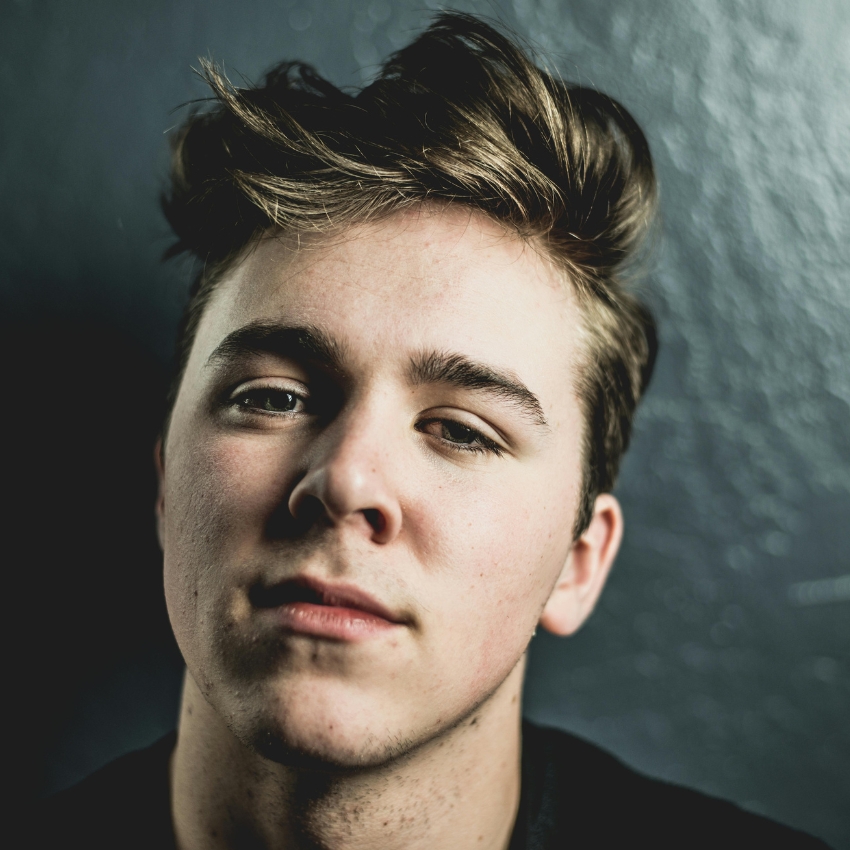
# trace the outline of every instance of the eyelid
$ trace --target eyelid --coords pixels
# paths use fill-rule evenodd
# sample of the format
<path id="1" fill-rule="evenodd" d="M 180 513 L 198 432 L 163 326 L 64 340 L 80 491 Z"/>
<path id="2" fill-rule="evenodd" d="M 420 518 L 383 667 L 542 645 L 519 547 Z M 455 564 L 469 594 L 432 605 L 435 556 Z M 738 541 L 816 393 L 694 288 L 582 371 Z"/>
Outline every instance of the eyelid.
<path id="1" fill-rule="evenodd" d="M 420 421 L 433 420 L 445 420 L 455 422 L 463 426 L 480 433 L 486 438 L 500 444 L 506 449 L 514 444 L 513 440 L 499 428 L 487 419 L 472 411 L 457 407 L 443 406 L 427 409 L 420 414 Z"/>
<path id="2" fill-rule="evenodd" d="M 238 415 L 239 420 L 246 422 L 255 417 L 270 417 L 277 420 L 303 415 L 310 402 L 308 388 L 298 380 L 275 376 L 266 376 L 241 381 L 222 390 L 214 403 L 216 408 L 229 416 Z M 261 393 L 264 391 L 290 394 L 299 400 L 300 411 L 273 412 L 241 404 L 240 399 L 250 393 Z"/>
<path id="3" fill-rule="evenodd" d="M 309 396 L 309 390 L 303 383 L 292 378 L 272 377 L 263 377 L 241 382 L 226 392 L 227 401 L 232 401 L 246 392 L 266 389 L 290 393 L 306 400 Z"/>
<path id="4" fill-rule="evenodd" d="M 421 420 L 417 425 L 416 429 L 428 434 L 439 443 L 444 451 L 449 451 L 460 456 L 480 454 L 494 456 L 501 456 L 505 454 L 506 450 L 504 446 L 484 434 L 480 429 L 472 427 L 456 419 L 450 419 L 446 417 L 428 417 Z M 474 437 L 475 443 L 467 443 L 455 441 L 427 431 L 427 425 L 438 424 L 443 425 L 447 423 L 460 426 L 470 432 Z"/>

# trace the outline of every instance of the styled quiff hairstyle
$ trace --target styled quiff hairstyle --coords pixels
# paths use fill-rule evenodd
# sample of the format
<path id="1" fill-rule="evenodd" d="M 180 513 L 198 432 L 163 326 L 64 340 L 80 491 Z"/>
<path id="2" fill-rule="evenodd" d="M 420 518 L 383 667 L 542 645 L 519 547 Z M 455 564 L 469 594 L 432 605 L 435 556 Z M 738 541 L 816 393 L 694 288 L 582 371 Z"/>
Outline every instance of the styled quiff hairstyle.
<path id="1" fill-rule="evenodd" d="M 517 45 L 482 21 L 466 14 L 442 13 L 413 43 L 389 57 L 374 82 L 353 94 L 339 89 L 302 62 L 285 62 L 272 69 L 257 87 L 235 88 L 213 64 L 203 63 L 203 75 L 215 94 L 208 109 L 194 112 L 174 136 L 171 184 L 162 207 L 178 239 L 167 256 L 188 252 L 200 261 L 201 269 L 192 287 L 181 330 L 171 407 L 204 309 L 217 283 L 248 246 L 272 230 L 293 234 L 326 232 L 344 225 L 373 221 L 424 203 L 452 203 L 489 217 L 534 247 L 564 271 L 577 296 L 585 321 L 586 355 L 573 376 L 586 419 L 582 494 L 574 532 L 577 537 L 590 522 L 596 496 L 613 488 L 637 404 L 648 383 L 657 347 L 651 314 L 624 288 L 625 270 L 632 265 L 654 217 L 657 190 L 647 140 L 630 114 L 613 99 L 588 87 L 567 84 L 535 66 Z"/>

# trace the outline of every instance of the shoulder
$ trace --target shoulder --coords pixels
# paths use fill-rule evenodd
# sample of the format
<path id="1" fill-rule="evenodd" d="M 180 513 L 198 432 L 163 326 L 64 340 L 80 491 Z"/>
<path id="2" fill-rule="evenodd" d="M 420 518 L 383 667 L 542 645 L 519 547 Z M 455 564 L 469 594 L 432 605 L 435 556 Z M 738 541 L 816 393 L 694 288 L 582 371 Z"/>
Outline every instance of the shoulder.
<path id="1" fill-rule="evenodd" d="M 748 848 L 759 846 L 823 850 L 828 846 L 819 840 L 760 816 L 745 811 L 732 803 L 644 775 L 628 767 L 613 755 L 586 741 L 558 730 L 526 723 L 523 727 L 523 777 L 526 826 L 530 831 L 529 848 L 557 847 L 568 840 L 573 847 L 601 847 L 649 841 L 655 848 L 706 847 Z"/>
<path id="2" fill-rule="evenodd" d="M 77 784 L 39 803 L 33 819 L 35 847 L 73 846 L 77 844 L 91 848 L 151 846 L 166 848 L 172 843 L 168 766 L 177 736 L 173 731 L 148 748 L 129 753 L 108 764 Z"/>

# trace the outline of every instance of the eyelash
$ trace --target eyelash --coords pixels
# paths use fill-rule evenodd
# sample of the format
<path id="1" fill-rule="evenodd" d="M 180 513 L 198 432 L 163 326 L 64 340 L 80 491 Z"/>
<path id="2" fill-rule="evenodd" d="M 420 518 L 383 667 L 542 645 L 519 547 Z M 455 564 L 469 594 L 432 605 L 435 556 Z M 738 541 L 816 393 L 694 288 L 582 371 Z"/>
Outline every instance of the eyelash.
<path id="1" fill-rule="evenodd" d="M 438 438 L 444 447 L 459 454 L 489 454 L 499 457 L 505 452 L 500 445 L 477 430 L 457 420 L 436 417 L 423 420 L 416 425 L 416 430 L 422 433 L 427 433 L 426 426 L 437 423 L 441 425 L 444 431 L 452 426 L 462 429 L 476 444 L 457 442 L 442 436 Z M 279 396 L 287 396 L 292 398 L 296 407 L 299 400 L 306 405 L 306 399 L 298 393 L 284 389 L 259 387 L 248 389 L 231 396 L 228 401 L 228 406 L 235 408 L 242 413 L 266 416 L 290 416 L 303 411 L 295 410 L 270 410 L 258 404 L 250 405 L 246 402 L 251 398 Z"/>
<path id="2" fill-rule="evenodd" d="M 231 396 L 228 400 L 228 406 L 235 408 L 242 412 L 246 412 L 252 414 L 278 416 L 295 414 L 301 412 L 297 410 L 271 410 L 258 404 L 251 405 L 246 402 L 251 398 L 264 397 L 268 399 L 274 396 L 288 396 L 295 400 L 295 407 L 300 400 L 303 405 L 307 399 L 292 390 L 264 387 L 248 389 Z"/>
<path id="3" fill-rule="evenodd" d="M 478 445 L 474 445 L 452 441 L 445 438 L 440 438 L 443 445 L 451 451 L 463 454 L 491 454 L 499 457 L 505 452 L 501 446 L 477 430 L 459 421 L 445 418 L 429 418 L 417 424 L 416 430 L 424 433 L 424 426 L 439 422 L 444 427 L 454 425 L 460 427 L 471 435 L 473 439 L 478 441 Z"/>

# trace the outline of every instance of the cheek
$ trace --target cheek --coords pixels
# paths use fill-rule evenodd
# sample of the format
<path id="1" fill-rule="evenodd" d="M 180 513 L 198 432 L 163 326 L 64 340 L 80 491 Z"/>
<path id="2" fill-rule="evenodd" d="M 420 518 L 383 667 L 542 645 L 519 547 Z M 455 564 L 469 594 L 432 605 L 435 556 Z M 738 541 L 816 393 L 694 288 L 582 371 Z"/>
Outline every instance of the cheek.
<path id="1" fill-rule="evenodd" d="M 170 543 L 172 534 L 177 545 L 181 547 L 186 543 L 206 549 L 226 541 L 228 547 L 255 536 L 262 528 L 290 491 L 292 474 L 289 455 L 271 440 L 216 435 L 199 435 L 191 450 L 170 458 L 166 468 L 165 509 Z"/>
<path id="2" fill-rule="evenodd" d="M 211 622 L 231 608 L 229 599 L 221 599 L 250 578 L 250 560 L 270 518 L 286 496 L 288 485 L 286 455 L 266 440 L 266 445 L 252 445 L 245 439 L 196 432 L 189 451 L 178 440 L 167 456 L 165 472 L 164 539 L 165 592 L 170 616 L 179 640 L 183 631 L 187 637 L 203 622 Z"/>
<path id="3" fill-rule="evenodd" d="M 432 547 L 423 559 L 435 572 L 435 595 L 429 607 L 436 616 L 435 633 L 441 634 L 440 652 L 463 666 L 468 677 L 460 685 L 474 691 L 485 691 L 507 675 L 522 655 L 570 550 L 575 497 L 570 486 L 548 481 L 540 476 L 529 476 L 527 488 L 522 480 L 493 482 L 475 489 L 443 487 L 429 508 L 433 533 L 425 537 Z"/>
<path id="4" fill-rule="evenodd" d="M 568 476 L 549 478 L 532 470 L 513 477 L 492 475 L 471 486 L 468 480 L 443 484 L 433 490 L 422 518 L 429 530 L 416 529 L 414 533 L 427 547 L 422 553 L 423 563 L 434 565 L 484 592 L 499 598 L 508 593 L 516 598 L 548 594 L 569 551 L 578 493 Z"/>

